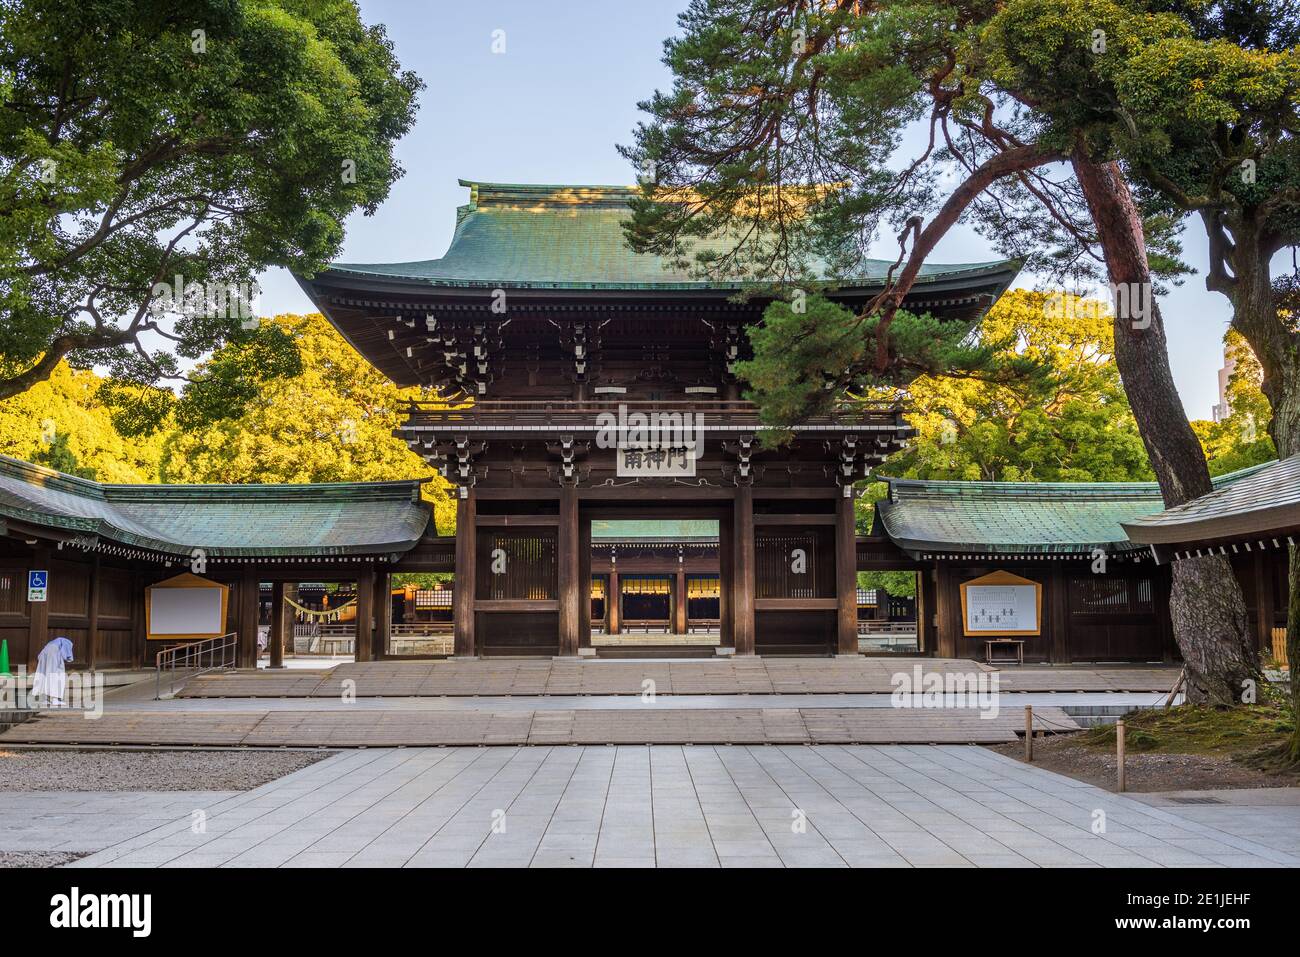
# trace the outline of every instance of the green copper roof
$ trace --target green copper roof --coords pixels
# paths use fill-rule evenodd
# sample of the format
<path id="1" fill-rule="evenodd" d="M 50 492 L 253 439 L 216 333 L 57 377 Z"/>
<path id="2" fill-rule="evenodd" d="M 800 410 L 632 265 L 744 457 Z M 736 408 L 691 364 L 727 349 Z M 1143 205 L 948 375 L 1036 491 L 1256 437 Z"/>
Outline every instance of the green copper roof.
<path id="1" fill-rule="evenodd" d="M 288 485 L 111 485 L 78 478 L 0 455 L 0 517 L 168 554 L 189 555 L 198 547 L 211 557 L 320 556 L 385 553 L 408 550 L 422 536 L 431 514 L 420 500 L 418 481 Z"/>
<path id="2" fill-rule="evenodd" d="M 457 226 L 449 249 L 441 259 L 405 263 L 332 265 L 329 273 L 414 282 L 422 285 L 570 289 L 684 289 L 737 288 L 741 283 L 708 283 L 655 255 L 635 253 L 625 245 L 622 224 L 630 215 L 627 203 L 636 191 L 634 187 L 614 186 L 494 184 L 460 180 L 471 189 L 470 202 L 458 210 Z M 1018 261 L 1001 261 L 955 265 L 927 264 L 922 268 L 918 286 L 948 280 L 1002 276 L 1004 288 L 1019 269 Z M 869 260 L 855 280 L 864 286 L 879 285 L 891 263 L 884 260 Z M 730 249 L 729 239 L 701 241 L 699 248 Z"/>
<path id="3" fill-rule="evenodd" d="M 1125 521 L 1125 529 L 1133 541 L 1153 545 L 1168 545 L 1216 540 L 1264 539 L 1300 527 L 1300 454 L 1234 473 L 1234 481 L 1175 508 Z"/>
<path id="4" fill-rule="evenodd" d="M 1155 482 L 1111 483 L 1035 483 L 932 481 L 889 479 L 889 500 L 878 504 L 878 514 L 889 537 L 902 548 L 912 553 L 1086 553 L 1098 547 L 1111 551 L 1127 551 L 1139 548 L 1125 533 L 1124 523 L 1160 510 L 1164 504 Z M 1226 486 L 1258 471 L 1258 466 L 1215 478 L 1216 487 Z"/>

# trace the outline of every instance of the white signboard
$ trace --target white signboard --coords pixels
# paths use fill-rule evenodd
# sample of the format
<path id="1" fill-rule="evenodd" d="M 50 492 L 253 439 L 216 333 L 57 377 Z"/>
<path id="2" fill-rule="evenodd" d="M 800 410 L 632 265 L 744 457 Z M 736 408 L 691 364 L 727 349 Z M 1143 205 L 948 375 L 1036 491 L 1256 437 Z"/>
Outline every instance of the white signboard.
<path id="1" fill-rule="evenodd" d="M 1026 632 L 1038 629 L 1037 606 L 1037 586 L 1033 584 L 1000 584 L 972 585 L 965 586 L 966 630 L 968 634 L 982 633 L 995 634 L 1011 632 Z"/>
<path id="2" fill-rule="evenodd" d="M 48 570 L 29 570 L 28 583 L 28 602 L 46 602 L 48 593 Z"/>
<path id="3" fill-rule="evenodd" d="M 154 637 L 164 637 L 170 635 L 221 634 L 225 628 L 222 619 L 222 589 L 210 587 L 181 587 L 161 588 L 155 587 L 149 591 L 150 601 L 149 633 Z"/>

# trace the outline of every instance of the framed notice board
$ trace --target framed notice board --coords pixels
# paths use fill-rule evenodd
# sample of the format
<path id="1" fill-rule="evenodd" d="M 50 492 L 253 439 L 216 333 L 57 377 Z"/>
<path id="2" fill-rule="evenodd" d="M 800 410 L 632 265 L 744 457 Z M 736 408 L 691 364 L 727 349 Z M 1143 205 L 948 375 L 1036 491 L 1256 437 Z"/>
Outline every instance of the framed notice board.
<path id="1" fill-rule="evenodd" d="M 963 626 L 963 634 L 968 637 L 1041 636 L 1042 598 L 1042 584 L 1004 571 L 997 571 L 960 584 Z"/>
<path id="2" fill-rule="evenodd" d="M 226 624 L 229 601 L 229 587 L 189 573 L 185 573 L 150 586 L 146 590 L 146 631 L 148 640 L 191 640 L 219 637 L 227 633 Z"/>

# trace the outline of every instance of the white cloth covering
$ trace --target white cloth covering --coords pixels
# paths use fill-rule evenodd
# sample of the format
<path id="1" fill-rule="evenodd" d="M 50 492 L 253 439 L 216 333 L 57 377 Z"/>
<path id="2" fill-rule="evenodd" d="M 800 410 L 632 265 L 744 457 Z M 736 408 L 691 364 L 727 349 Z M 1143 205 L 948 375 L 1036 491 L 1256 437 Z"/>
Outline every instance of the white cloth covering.
<path id="1" fill-rule="evenodd" d="M 57 637 L 49 642 L 39 654 L 31 691 L 33 697 L 44 695 L 52 707 L 63 707 L 66 688 L 65 662 L 74 660 L 73 644 L 65 637 Z"/>

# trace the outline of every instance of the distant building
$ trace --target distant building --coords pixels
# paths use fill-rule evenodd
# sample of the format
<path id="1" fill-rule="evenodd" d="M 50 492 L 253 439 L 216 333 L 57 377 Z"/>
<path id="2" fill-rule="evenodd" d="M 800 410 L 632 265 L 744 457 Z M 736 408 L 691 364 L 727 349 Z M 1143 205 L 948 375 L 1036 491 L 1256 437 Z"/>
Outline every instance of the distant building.
<path id="1" fill-rule="evenodd" d="M 1231 414 L 1231 407 L 1227 394 L 1227 388 L 1236 365 L 1236 359 L 1230 356 L 1225 346 L 1224 355 L 1224 365 L 1218 372 L 1218 402 L 1212 406 L 1212 420 L 1217 423 L 1227 419 Z"/>

